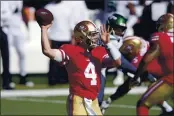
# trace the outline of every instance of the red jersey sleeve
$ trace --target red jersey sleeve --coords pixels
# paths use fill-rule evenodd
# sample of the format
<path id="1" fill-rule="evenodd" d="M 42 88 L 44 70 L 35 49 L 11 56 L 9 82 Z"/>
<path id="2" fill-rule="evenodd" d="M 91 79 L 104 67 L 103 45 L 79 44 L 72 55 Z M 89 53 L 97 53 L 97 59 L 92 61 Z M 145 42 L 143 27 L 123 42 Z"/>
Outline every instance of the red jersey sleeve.
<path id="1" fill-rule="evenodd" d="M 107 51 L 104 47 L 98 47 L 97 53 L 98 55 L 98 59 L 99 57 L 100 62 L 102 65 L 102 67 L 112 67 L 113 65 L 113 60 L 109 55 Z"/>
<path id="2" fill-rule="evenodd" d="M 160 38 L 161 33 L 160 35 L 160 33 L 155 33 L 151 35 L 150 41 L 151 43 L 155 42 L 159 42 Z"/>
<path id="3" fill-rule="evenodd" d="M 98 57 L 101 63 L 102 63 L 103 59 L 108 58 L 106 57 L 110 57 L 109 56 L 105 48 L 103 47 L 99 47 L 97 51 Z"/>
<path id="4" fill-rule="evenodd" d="M 60 62 L 61 65 L 65 65 L 68 64 L 70 57 L 69 58 L 70 53 L 69 55 L 70 51 L 69 53 L 70 48 L 69 50 L 70 46 L 67 44 L 62 45 L 58 50 L 61 52 L 62 59 L 62 62 Z"/>
<path id="5" fill-rule="evenodd" d="M 158 33 L 154 33 L 151 37 L 151 42 L 158 42 L 160 46 L 165 46 L 163 47 L 167 48 L 173 44 L 173 36 L 170 36 L 169 33 L 165 33 L 159 32 Z"/>

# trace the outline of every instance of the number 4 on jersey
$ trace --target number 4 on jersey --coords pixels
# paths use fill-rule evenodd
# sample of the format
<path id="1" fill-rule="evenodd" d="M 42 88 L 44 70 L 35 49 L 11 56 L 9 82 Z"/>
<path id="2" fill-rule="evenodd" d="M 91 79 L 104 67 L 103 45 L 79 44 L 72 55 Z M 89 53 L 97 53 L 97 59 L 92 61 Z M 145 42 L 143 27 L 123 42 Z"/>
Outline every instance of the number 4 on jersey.
<path id="1" fill-rule="evenodd" d="M 96 80 L 97 76 L 95 71 L 95 67 L 90 61 L 86 68 L 84 72 L 85 77 L 87 78 L 91 78 L 92 80 L 91 81 L 91 85 L 97 85 L 97 81 Z"/>

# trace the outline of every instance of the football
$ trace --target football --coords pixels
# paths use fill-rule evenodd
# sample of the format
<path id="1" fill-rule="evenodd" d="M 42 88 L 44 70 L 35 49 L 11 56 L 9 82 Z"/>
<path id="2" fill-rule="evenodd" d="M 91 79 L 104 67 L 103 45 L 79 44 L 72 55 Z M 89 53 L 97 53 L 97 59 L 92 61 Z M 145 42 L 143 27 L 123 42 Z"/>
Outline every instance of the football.
<path id="1" fill-rule="evenodd" d="M 53 15 L 49 10 L 45 9 L 41 8 L 43 9 L 38 9 L 35 13 L 35 17 L 38 24 L 41 25 L 47 25 L 51 23 L 54 19 Z"/>

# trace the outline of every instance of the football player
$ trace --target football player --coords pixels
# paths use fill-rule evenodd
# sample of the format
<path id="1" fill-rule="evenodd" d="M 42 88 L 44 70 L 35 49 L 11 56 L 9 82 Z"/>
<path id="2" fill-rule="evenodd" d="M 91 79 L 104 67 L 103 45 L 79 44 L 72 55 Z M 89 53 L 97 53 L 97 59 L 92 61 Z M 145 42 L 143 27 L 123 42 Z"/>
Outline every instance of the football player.
<path id="1" fill-rule="evenodd" d="M 149 48 L 150 47 L 149 42 L 139 37 L 133 36 L 127 36 L 129 37 L 125 37 L 124 40 L 123 44 L 120 49 L 121 54 L 130 62 L 136 67 L 138 66 L 142 58 Z M 119 86 L 115 93 L 111 95 L 111 96 L 107 98 L 107 100 L 102 102 L 103 107 L 102 111 L 104 114 L 105 109 L 109 107 L 110 103 L 118 99 L 123 96 L 131 90 L 130 85 L 129 87 L 130 79 L 131 79 L 129 76 L 128 78 L 124 83 L 123 85 Z M 148 66 L 147 69 L 149 73 L 153 74 L 155 74 L 155 77 L 157 77 L 157 79 L 159 79 L 161 72 L 162 69 L 160 65 L 159 65 L 157 60 L 153 60 Z M 171 112 L 173 110 L 171 106 L 165 101 L 157 105 L 160 107 L 165 111 L 163 112 Z M 145 74 L 141 76 L 145 78 L 142 79 L 143 83 L 145 81 L 150 81 L 152 83 L 154 82 L 156 78 L 154 78 L 149 74 L 147 79 Z M 128 74 L 131 74 L 131 73 L 128 72 Z M 154 73 L 157 72 L 159 73 Z M 129 75 L 131 76 L 133 75 Z"/>
<path id="2" fill-rule="evenodd" d="M 113 94 L 104 101 L 102 102 L 101 109 L 103 114 L 105 111 L 109 106 L 112 102 L 118 99 L 128 93 L 131 89 L 130 85 L 129 85 L 131 77 L 135 73 L 136 69 L 136 68 L 141 60 L 143 56 L 147 51 L 149 47 L 149 42 L 148 42 L 144 40 L 139 37 L 133 36 L 129 36 L 125 38 L 123 44 L 120 49 L 120 51 L 122 55 L 123 59 L 125 57 L 124 61 L 121 57 L 122 61 L 122 65 L 118 68 L 121 68 L 126 75 L 128 75 L 128 79 L 120 86 L 118 88 L 114 94 Z M 161 68 L 158 64 L 156 60 L 154 60 L 149 66 L 149 72 L 152 73 L 156 70 L 154 69 L 159 69 Z M 145 73 L 140 76 L 145 77 L 147 76 L 149 78 L 143 78 L 143 82 L 144 80 L 148 81 L 152 82 L 152 83 L 156 81 L 156 78 L 147 72 Z M 165 102 L 162 102 L 162 104 L 159 104 L 164 110 L 168 112 L 172 111 L 172 107 Z M 131 63 L 134 66 L 135 70 L 129 70 L 125 68 L 123 68 L 127 66 Z M 160 75 L 159 73 L 158 75 Z"/>
<path id="3" fill-rule="evenodd" d="M 110 43 L 109 33 L 109 27 L 106 31 L 106 29 L 105 25 L 101 26 L 101 31 L 100 33 L 95 24 L 89 21 L 81 21 L 75 26 L 74 31 L 74 36 L 76 45 L 69 44 L 65 44 L 63 45 L 58 49 L 51 49 L 49 42 L 48 37 L 47 31 L 51 24 L 45 26 L 41 25 L 41 39 L 42 51 L 44 55 L 56 61 L 60 64 L 65 66 L 67 70 L 68 74 L 69 77 L 68 77 L 70 85 L 70 93 L 67 100 L 67 107 L 68 115 L 102 115 L 100 108 L 99 108 L 97 96 L 99 92 L 100 88 L 100 84 L 101 68 L 104 67 L 110 66 L 114 66 L 118 67 L 121 63 L 120 59 L 121 55 L 117 49 Z M 104 43 L 105 47 L 97 46 L 101 39 L 103 43 Z M 110 56 L 111 54 L 112 58 Z M 110 55 L 107 54 L 109 53 Z"/>
<path id="4" fill-rule="evenodd" d="M 149 114 L 149 110 L 152 106 L 157 104 L 161 102 L 162 101 L 166 100 L 171 97 L 174 93 L 174 70 L 173 66 L 174 56 L 174 45 L 173 41 L 174 31 L 174 26 L 173 22 L 174 18 L 173 14 L 169 14 L 169 13 L 161 16 L 157 21 L 157 28 L 158 32 L 153 34 L 151 37 L 150 47 L 142 59 L 140 64 L 134 77 L 132 80 L 132 84 L 134 84 L 134 82 L 137 82 L 136 79 L 139 78 L 140 74 L 141 74 L 148 69 L 148 64 L 152 62 L 155 58 L 157 60 L 162 69 L 163 70 L 156 70 L 156 72 L 153 72 L 158 74 L 161 73 L 162 78 L 161 78 L 154 84 L 144 93 L 140 99 L 137 104 L 137 115 L 140 116 L 144 116 L 144 115 L 148 116 Z"/>
<path id="5" fill-rule="evenodd" d="M 110 37 L 111 44 L 112 42 L 114 46 L 119 50 L 120 46 L 121 47 L 123 43 L 123 37 L 127 27 L 126 28 L 127 19 L 124 17 L 116 13 L 114 13 L 108 17 L 106 25 L 108 27 L 112 27 L 109 29 L 112 29 Z M 122 62 L 121 66 L 117 68 L 116 71 L 119 68 L 119 69 L 128 71 L 134 73 L 136 72 L 136 67 L 132 64 L 122 55 L 121 58 L 121 62 Z M 101 104 L 103 100 L 104 90 L 105 82 L 102 81 L 105 81 L 105 77 L 102 76 L 101 79 L 102 83 L 101 84 L 101 90 L 99 96 L 98 95 L 99 103 Z M 104 111 L 109 105 L 110 102 L 106 102 L 106 104 L 104 100 L 103 105 L 101 105 L 101 109 Z M 121 91 L 118 93 L 117 91 L 117 95 L 114 95 L 113 100 L 115 99 L 115 96 L 120 97 L 121 97 L 123 93 L 124 94 L 123 90 L 121 89 L 117 89 Z M 153 80 L 154 77 L 150 75 L 147 76 Z M 105 72 L 101 71 L 104 72 L 101 74 L 105 75 Z M 126 90 L 127 92 L 129 91 L 127 90 Z M 112 99 L 111 100 L 112 102 Z"/>
<path id="6" fill-rule="evenodd" d="M 124 40 L 123 44 L 120 49 L 121 54 L 132 64 L 136 67 L 138 66 L 143 56 L 147 51 L 149 48 L 149 42 L 139 37 L 133 36 L 127 36 L 129 37 L 125 37 Z M 114 94 L 113 94 L 104 101 L 102 103 L 101 110 L 102 108 L 102 113 L 106 112 L 105 111 L 109 106 L 112 102 L 118 99 L 128 93 L 131 89 L 129 85 L 130 82 L 129 82 L 131 78 L 128 78 L 121 86 L 120 85 Z M 153 60 L 148 66 L 148 72 L 152 73 L 150 74 L 155 74 L 155 77 L 160 77 L 161 73 L 161 66 L 159 65 L 157 60 Z M 164 111 L 165 112 L 171 112 L 173 110 L 171 106 L 165 101 L 157 105 L 160 106 Z M 150 82 L 154 82 L 156 80 L 152 75 L 148 74 L 145 73 L 141 76 L 144 77 L 148 75 L 148 79 L 146 78 L 143 79 L 143 81 L 146 80 L 150 80 Z M 128 61 L 122 60 L 122 64 L 121 66 L 126 62 Z M 123 69 L 125 68 L 121 67 L 125 73 L 127 73 L 128 72 Z M 132 72 L 128 74 L 135 73 L 136 72 Z M 130 70 L 128 71 L 129 73 L 130 71 Z"/>
<path id="7" fill-rule="evenodd" d="M 119 50 L 119 49 L 122 44 L 123 40 L 122 40 L 124 33 L 126 29 L 126 25 L 127 19 L 120 15 L 116 13 L 111 14 L 108 18 L 106 23 L 106 27 L 110 27 L 111 34 L 110 35 L 110 42 L 114 45 L 117 50 Z M 98 96 L 98 97 L 99 102 L 100 106 L 103 100 L 104 92 L 106 77 L 106 70 L 114 67 L 108 67 L 110 68 L 105 69 L 107 68 L 103 68 L 101 72 L 102 72 L 101 81 L 101 87 L 100 92 Z M 117 68 L 114 69 L 117 71 Z"/>

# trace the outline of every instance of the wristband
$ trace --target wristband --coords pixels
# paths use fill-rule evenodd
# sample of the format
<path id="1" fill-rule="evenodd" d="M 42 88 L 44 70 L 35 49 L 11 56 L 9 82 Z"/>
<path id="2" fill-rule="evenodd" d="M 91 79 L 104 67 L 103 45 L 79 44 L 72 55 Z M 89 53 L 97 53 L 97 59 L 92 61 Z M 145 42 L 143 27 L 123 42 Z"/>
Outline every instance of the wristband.
<path id="1" fill-rule="evenodd" d="M 54 60 L 58 62 L 62 62 L 63 60 L 61 52 L 58 50 L 56 50 Z"/>
<path id="2" fill-rule="evenodd" d="M 120 58 L 121 58 L 121 54 L 117 48 L 110 42 L 106 44 L 107 48 L 109 51 L 114 60 L 116 60 Z"/>

